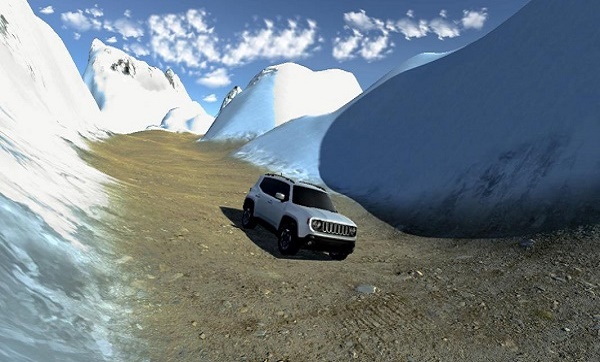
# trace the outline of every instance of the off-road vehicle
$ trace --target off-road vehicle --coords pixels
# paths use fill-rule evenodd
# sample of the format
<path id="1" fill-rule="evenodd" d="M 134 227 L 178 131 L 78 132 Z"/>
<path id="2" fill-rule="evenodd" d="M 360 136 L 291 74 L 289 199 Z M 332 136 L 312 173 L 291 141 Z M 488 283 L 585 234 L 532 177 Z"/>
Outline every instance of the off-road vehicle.
<path id="1" fill-rule="evenodd" d="M 282 255 L 294 255 L 302 248 L 329 252 L 332 259 L 343 260 L 353 252 L 356 240 L 357 226 L 353 221 L 337 212 L 326 190 L 319 186 L 303 182 L 295 181 L 282 175 L 267 174 L 260 176 L 254 187 L 250 189 L 243 204 L 242 226 L 246 229 L 253 229 L 259 222 L 268 229 L 275 232 L 278 237 L 278 248 Z"/>

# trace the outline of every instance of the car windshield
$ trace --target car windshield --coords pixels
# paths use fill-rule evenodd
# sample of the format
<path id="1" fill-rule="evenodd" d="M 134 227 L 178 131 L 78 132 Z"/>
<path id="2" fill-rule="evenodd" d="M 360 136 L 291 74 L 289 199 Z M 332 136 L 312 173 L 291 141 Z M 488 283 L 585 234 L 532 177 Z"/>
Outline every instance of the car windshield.
<path id="1" fill-rule="evenodd" d="M 304 206 L 322 209 L 334 212 L 336 212 L 335 208 L 332 202 L 327 193 L 310 188 L 299 186 L 294 186 L 293 191 L 293 203 Z"/>

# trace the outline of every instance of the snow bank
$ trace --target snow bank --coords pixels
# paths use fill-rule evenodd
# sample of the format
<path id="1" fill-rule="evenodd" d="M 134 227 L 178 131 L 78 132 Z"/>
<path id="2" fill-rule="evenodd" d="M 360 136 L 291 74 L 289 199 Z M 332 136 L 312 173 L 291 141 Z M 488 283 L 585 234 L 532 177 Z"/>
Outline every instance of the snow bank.
<path id="1" fill-rule="evenodd" d="M 91 137 L 98 135 L 95 125 L 99 122 L 100 111 L 84 84 L 68 51 L 56 33 L 45 23 L 35 16 L 25 1 L 12 0 L 0 3 L 0 80 L 0 164 L 0 193 L 12 200 L 25 205 L 38 214 L 59 233 L 66 237 L 78 227 L 77 209 L 90 212 L 93 205 L 106 202 L 98 184 L 106 178 L 82 161 L 70 143 L 82 147 L 86 146 L 80 135 Z"/>
<path id="2" fill-rule="evenodd" d="M 100 185 L 109 179 L 81 160 L 74 146 L 86 147 L 85 139 L 81 135 L 88 137 L 99 136 L 95 128 L 101 113 L 83 82 L 64 44 L 49 26 L 37 18 L 25 0 L 1 0 L 0 6 L 0 277 L 0 359 L 10 361 L 56 361 L 87 360 L 126 360 L 113 345 L 118 323 L 129 323 L 123 313 L 108 300 L 116 287 L 106 283 L 111 279 L 104 256 L 110 251 L 110 240 L 102 239 L 92 227 L 92 221 L 107 204 L 107 198 Z"/>
<path id="3" fill-rule="evenodd" d="M 96 38 L 92 44 L 88 64 L 83 76 L 85 82 L 102 112 L 101 127 L 114 133 L 130 133 L 143 130 L 152 125 L 159 125 L 169 110 L 180 107 L 185 111 L 177 113 L 186 113 L 187 120 L 198 117 L 199 124 L 209 123 L 211 118 L 199 105 L 193 105 L 191 99 L 177 75 L 170 69 L 165 72 L 131 56 L 116 48 L 106 45 Z M 186 111 L 196 109 L 200 112 L 195 115 L 189 115 Z M 173 125 L 182 122 L 172 120 Z"/>
<path id="4" fill-rule="evenodd" d="M 164 129 L 176 132 L 188 132 L 201 135 L 206 133 L 214 120 L 212 116 L 208 115 L 201 105 L 194 101 L 195 102 L 190 102 L 183 106 L 169 110 L 161 122 L 160 127 Z"/>
<path id="5" fill-rule="evenodd" d="M 596 24 L 600 19 L 600 2 L 531 1 L 509 20 L 480 40 L 439 60 L 392 77 L 349 106 L 333 122 L 322 142 L 319 170 L 324 181 L 333 188 L 356 199 L 375 215 L 408 232 L 431 236 L 471 237 L 517 235 L 600 221 L 600 72 L 595 71 L 600 61 L 600 28 L 581 24 Z"/>
<path id="6" fill-rule="evenodd" d="M 223 108 L 203 140 L 252 139 L 292 119 L 304 116 L 314 116 L 328 113 L 336 110 L 361 93 L 361 89 L 353 74 L 337 69 L 331 69 L 316 72 L 294 63 L 284 63 L 284 64 L 268 67 L 262 71 L 251 81 L 246 90 L 240 93 Z"/>

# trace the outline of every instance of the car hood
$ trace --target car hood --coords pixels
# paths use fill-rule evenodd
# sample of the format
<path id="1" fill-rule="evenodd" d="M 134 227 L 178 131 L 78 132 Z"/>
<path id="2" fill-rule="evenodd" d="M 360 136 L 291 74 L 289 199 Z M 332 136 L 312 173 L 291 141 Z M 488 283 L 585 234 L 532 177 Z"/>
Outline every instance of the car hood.
<path id="1" fill-rule="evenodd" d="M 357 225 L 347 217 L 339 213 L 336 213 L 329 211 L 321 209 L 301 206 L 307 213 L 308 216 L 327 221 L 337 222 L 337 223 L 355 226 Z"/>

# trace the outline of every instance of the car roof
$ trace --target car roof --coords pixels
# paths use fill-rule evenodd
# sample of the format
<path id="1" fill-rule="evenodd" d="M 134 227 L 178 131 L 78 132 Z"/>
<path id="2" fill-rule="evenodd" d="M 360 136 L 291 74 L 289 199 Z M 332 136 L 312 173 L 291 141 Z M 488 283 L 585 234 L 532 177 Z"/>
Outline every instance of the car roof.
<path id="1" fill-rule="evenodd" d="M 281 174 L 278 174 L 268 173 L 263 175 L 265 176 L 263 177 L 268 177 L 280 179 L 281 181 L 285 181 L 293 185 L 296 185 L 317 190 L 325 192 L 327 192 L 324 188 L 318 185 L 303 181 L 296 181 L 292 179 Z"/>

